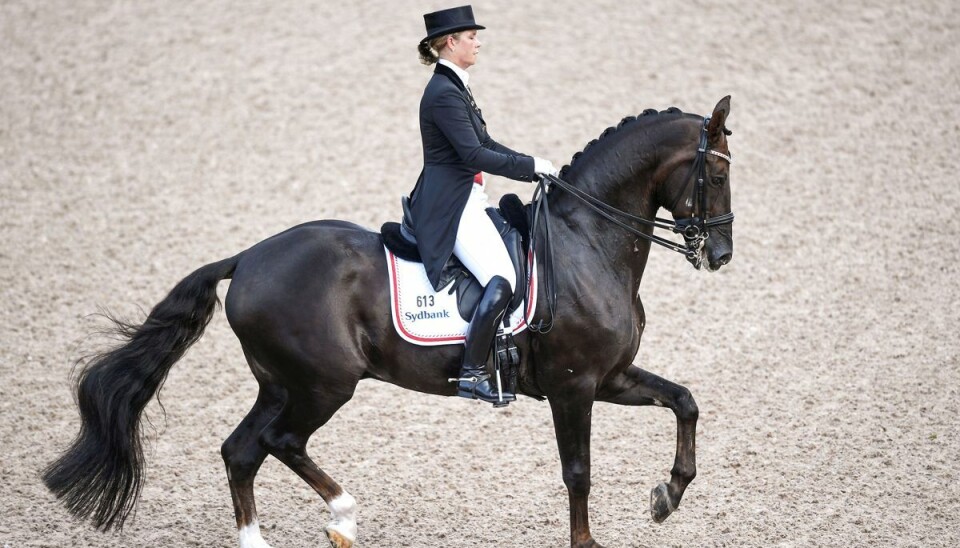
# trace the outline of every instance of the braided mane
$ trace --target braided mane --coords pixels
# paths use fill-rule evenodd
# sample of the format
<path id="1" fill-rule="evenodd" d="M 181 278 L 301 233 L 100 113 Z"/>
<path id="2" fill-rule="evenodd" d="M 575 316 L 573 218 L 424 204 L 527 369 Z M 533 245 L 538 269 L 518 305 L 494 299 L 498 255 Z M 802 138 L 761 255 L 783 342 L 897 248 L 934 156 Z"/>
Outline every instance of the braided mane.
<path id="1" fill-rule="evenodd" d="M 583 150 L 574 154 L 569 164 L 563 166 L 560 172 L 561 177 L 565 176 L 571 167 L 576 164 L 577 160 L 595 144 L 609 136 L 619 132 L 623 127 L 632 125 L 635 122 L 645 117 L 665 114 L 674 115 L 683 115 L 684 113 L 679 108 L 671 107 L 663 111 L 658 111 L 655 109 L 647 109 L 637 116 L 629 116 L 625 117 L 615 126 L 608 127 L 599 137 L 587 143 Z"/>

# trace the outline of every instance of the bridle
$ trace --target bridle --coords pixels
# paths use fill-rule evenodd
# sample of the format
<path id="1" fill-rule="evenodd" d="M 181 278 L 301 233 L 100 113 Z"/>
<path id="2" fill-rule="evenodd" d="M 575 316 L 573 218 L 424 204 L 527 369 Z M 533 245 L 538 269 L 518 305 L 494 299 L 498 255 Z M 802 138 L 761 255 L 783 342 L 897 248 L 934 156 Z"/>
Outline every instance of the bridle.
<path id="1" fill-rule="evenodd" d="M 533 199 L 530 245 L 529 253 L 535 253 L 536 232 L 538 226 L 542 223 L 545 247 L 544 256 L 545 285 L 550 321 L 541 320 L 528 326 L 533 332 L 546 333 L 552 328 L 556 307 L 556 295 L 549 217 L 548 188 L 552 186 L 560 189 L 578 199 L 597 214 L 636 236 L 681 254 L 698 269 L 702 266 L 702 249 L 709 235 L 708 229 L 715 226 L 730 224 L 734 221 L 734 214 L 730 212 L 714 217 L 709 217 L 706 187 L 706 154 L 714 155 L 732 163 L 731 155 L 707 148 L 709 116 L 702 123 L 697 151 L 690 173 L 695 174 L 692 216 L 673 220 L 656 217 L 652 220 L 627 213 L 610 205 L 574 186 L 557 176 L 549 174 L 542 175 Z M 624 222 L 628 221 L 651 227 L 669 230 L 683 236 L 683 245 L 662 237 L 645 232 Z"/>

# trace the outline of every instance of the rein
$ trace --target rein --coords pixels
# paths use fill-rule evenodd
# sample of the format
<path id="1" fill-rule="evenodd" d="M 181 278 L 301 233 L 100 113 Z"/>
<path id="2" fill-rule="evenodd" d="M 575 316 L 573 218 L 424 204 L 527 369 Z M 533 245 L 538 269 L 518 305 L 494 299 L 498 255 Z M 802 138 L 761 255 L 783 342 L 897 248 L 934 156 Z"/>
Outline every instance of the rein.
<path id="1" fill-rule="evenodd" d="M 616 208 L 589 194 L 552 174 L 543 174 L 534 193 L 529 253 L 536 253 L 536 232 L 541 223 L 542 211 L 544 247 L 543 259 L 546 296 L 549 320 L 542 319 L 536 323 L 528 326 L 531 331 L 544 334 L 552 329 L 556 311 L 556 286 L 550 230 L 548 192 L 550 185 L 558 188 L 576 198 L 602 217 L 632 234 L 670 250 L 683 254 L 698 269 L 702 263 L 701 252 L 710 227 L 733 223 L 734 217 L 732 211 L 709 219 L 705 184 L 706 176 L 706 153 L 725 159 L 729 163 L 733 163 L 730 155 L 707 148 L 707 127 L 711 118 L 707 117 L 703 120 L 697 152 L 691 172 L 697 174 L 694 190 L 694 209 L 692 217 L 673 220 L 656 217 L 652 220 L 637 216 Z M 653 234 L 649 234 L 628 224 L 624 220 L 655 228 L 666 229 L 683 236 L 683 245 Z"/>

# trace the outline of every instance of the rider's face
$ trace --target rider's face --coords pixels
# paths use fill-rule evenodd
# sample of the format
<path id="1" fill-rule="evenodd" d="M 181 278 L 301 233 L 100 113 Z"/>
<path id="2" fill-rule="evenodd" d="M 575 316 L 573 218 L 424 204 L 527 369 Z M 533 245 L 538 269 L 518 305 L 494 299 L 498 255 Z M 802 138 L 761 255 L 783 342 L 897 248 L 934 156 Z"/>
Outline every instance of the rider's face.
<path id="1" fill-rule="evenodd" d="M 476 30 L 470 30 L 459 33 L 459 37 L 455 38 L 451 36 L 448 40 L 447 45 L 450 61 L 463 69 L 467 69 L 476 63 L 479 50 L 482 45 Z"/>

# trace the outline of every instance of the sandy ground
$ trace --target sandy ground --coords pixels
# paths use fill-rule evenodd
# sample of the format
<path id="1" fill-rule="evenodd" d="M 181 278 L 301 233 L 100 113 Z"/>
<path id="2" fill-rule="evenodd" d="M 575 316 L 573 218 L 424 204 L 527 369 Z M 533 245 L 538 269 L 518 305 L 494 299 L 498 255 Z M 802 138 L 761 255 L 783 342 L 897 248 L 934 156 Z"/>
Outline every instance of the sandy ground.
<path id="1" fill-rule="evenodd" d="M 654 249 L 641 291 L 649 322 L 636 363 L 691 388 L 700 406 L 698 475 L 677 513 L 659 526 L 647 512 L 648 489 L 669 476 L 676 428 L 670 411 L 598 405 L 594 417 L 592 530 L 605 546 L 955 546 L 960 544 L 960 344 L 957 340 L 960 170 L 960 4 L 948 0 L 819 2 L 513 1 L 477 2 L 485 46 L 471 84 L 499 141 L 562 164 L 621 116 L 672 106 L 703 114 L 730 93 L 736 250 L 734 263 L 716 275 L 699 274 L 674 255 Z M 88 316 L 101 306 L 135 319 L 189 272 L 304 220 L 342 217 L 374 228 L 399 216 L 398 196 L 410 189 L 420 168 L 416 105 L 429 72 L 415 60 L 423 12 L 447 6 L 434 1 L 294 2 L 250 2 L 0 1 L 0 479 L 0 546 L 235 546 L 233 515 L 218 447 L 254 401 L 256 387 L 222 313 L 169 377 L 160 406 L 152 404 L 148 476 L 138 513 L 122 534 L 101 534 L 71 519 L 39 483 L 37 471 L 67 445 L 78 426 L 67 377 L 74 360 L 103 341 L 87 336 L 102 324 Z M 426 396 L 368 381 L 345 408 L 311 439 L 310 454 L 360 502 L 360 546 L 563 546 L 567 540 L 567 503 L 547 404 L 524 400 L 502 412 L 460 400 Z M 323 546 L 327 507 L 295 475 L 271 458 L 257 479 L 258 505 L 265 538 L 275 546 Z M 529 193 L 530 187 L 494 178 L 494 191 Z"/>

